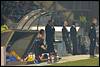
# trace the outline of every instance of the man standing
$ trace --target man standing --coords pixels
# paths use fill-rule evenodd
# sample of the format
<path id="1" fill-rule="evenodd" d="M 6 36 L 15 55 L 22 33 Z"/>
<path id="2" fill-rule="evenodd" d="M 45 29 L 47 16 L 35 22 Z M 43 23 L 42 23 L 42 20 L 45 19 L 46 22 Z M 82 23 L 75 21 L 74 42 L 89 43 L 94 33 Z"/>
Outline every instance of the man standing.
<path id="1" fill-rule="evenodd" d="M 49 53 L 54 52 L 54 47 L 53 43 L 54 39 L 54 35 L 55 31 L 52 20 L 49 20 L 48 23 L 45 28 L 46 34 L 46 38 L 47 50 Z"/>
<path id="2" fill-rule="evenodd" d="M 96 30 L 95 26 L 97 22 L 97 20 L 98 19 L 94 18 L 92 20 L 91 28 L 90 26 L 89 32 L 90 44 L 90 57 L 95 57 L 94 52 L 95 52 L 96 44 Z"/>
<path id="3" fill-rule="evenodd" d="M 64 21 L 64 24 L 62 30 L 62 38 L 64 42 L 66 47 L 66 51 L 68 51 L 68 53 L 71 53 L 71 47 L 69 43 L 69 33 L 67 29 L 66 28 L 67 24 L 68 26 L 68 22 L 66 21 Z"/>
<path id="4" fill-rule="evenodd" d="M 70 29 L 70 35 L 73 47 L 73 55 L 77 55 L 77 34 L 76 29 L 75 22 L 74 22 Z"/>

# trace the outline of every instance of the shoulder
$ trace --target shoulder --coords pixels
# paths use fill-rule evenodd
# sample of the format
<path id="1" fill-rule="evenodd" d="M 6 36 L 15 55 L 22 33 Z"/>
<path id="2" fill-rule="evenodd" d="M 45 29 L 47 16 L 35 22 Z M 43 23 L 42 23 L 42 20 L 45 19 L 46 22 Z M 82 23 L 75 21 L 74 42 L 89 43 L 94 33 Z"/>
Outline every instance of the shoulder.
<path id="1" fill-rule="evenodd" d="M 62 26 L 62 31 L 64 28 L 64 26 Z"/>
<path id="2" fill-rule="evenodd" d="M 72 30 L 74 27 L 72 25 L 70 29 Z"/>
<path id="3" fill-rule="evenodd" d="M 40 41 L 37 37 L 33 42 L 35 44 L 39 42 Z"/>
<path id="4" fill-rule="evenodd" d="M 48 23 L 45 28 L 47 29 L 51 27 L 50 26 Z"/>
<path id="5" fill-rule="evenodd" d="M 51 25 L 47 24 L 46 27 L 49 27 Z"/>

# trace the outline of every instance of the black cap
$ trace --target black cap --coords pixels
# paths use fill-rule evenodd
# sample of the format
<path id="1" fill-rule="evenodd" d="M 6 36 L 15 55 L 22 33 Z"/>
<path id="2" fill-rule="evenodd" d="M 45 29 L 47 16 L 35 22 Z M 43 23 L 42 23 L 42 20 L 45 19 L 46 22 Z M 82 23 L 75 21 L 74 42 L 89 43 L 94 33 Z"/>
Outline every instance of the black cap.
<path id="1" fill-rule="evenodd" d="M 11 52 L 9 51 L 13 50 L 11 45 L 8 45 L 6 49 L 7 52 Z"/>

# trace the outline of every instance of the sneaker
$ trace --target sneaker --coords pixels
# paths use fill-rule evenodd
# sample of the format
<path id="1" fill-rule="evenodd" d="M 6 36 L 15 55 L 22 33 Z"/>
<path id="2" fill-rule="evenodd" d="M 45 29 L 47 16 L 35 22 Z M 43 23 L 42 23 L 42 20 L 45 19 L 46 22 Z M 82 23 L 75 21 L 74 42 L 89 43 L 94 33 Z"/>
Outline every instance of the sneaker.
<path id="1" fill-rule="evenodd" d="M 58 62 L 61 58 L 62 57 L 57 56 L 57 60 Z"/>

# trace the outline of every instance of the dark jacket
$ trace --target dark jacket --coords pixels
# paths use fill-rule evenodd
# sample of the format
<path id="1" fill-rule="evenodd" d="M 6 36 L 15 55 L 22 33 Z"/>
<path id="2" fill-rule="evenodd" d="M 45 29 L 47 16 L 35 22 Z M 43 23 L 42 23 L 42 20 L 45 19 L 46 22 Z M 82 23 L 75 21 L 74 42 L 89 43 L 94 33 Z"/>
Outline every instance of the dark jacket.
<path id="1" fill-rule="evenodd" d="M 55 31 L 54 27 L 49 25 L 48 23 L 45 28 L 46 34 L 46 43 L 50 43 L 50 42 L 53 43 L 54 39 L 54 35 Z M 47 44 L 47 45 L 48 45 L 49 44 Z"/>
<path id="2" fill-rule="evenodd" d="M 89 30 L 89 36 L 90 40 L 93 39 L 97 40 L 96 39 L 96 29 L 94 25 L 91 25 L 90 29 Z"/>
<path id="3" fill-rule="evenodd" d="M 43 52 L 43 48 L 42 50 L 41 45 L 44 45 L 43 40 L 44 39 L 36 38 L 33 43 L 33 45 L 34 49 L 33 47 L 35 55 L 41 55 Z"/>
<path id="4" fill-rule="evenodd" d="M 70 29 L 70 35 L 72 40 L 75 39 L 76 39 L 77 31 L 76 33 L 76 29 L 73 25 Z"/>
<path id="5" fill-rule="evenodd" d="M 69 35 L 68 31 L 65 26 L 63 26 L 62 31 L 62 37 L 63 41 L 68 41 L 68 35 Z"/>

